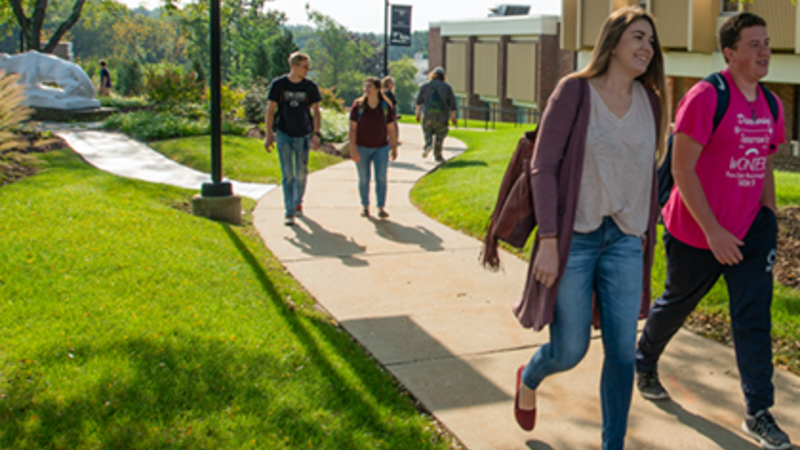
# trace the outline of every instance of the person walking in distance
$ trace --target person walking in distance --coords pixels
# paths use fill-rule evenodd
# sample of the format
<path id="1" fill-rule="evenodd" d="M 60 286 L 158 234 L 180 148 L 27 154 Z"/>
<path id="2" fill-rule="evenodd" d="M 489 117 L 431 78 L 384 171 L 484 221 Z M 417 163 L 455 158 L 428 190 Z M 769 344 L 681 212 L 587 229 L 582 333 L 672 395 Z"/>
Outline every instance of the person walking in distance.
<path id="1" fill-rule="evenodd" d="M 317 85 L 307 77 L 310 66 L 310 58 L 305 53 L 295 52 L 288 59 L 290 70 L 288 74 L 274 79 L 270 84 L 266 117 L 266 133 L 265 148 L 268 153 L 272 150 L 273 144 L 277 144 L 281 169 L 285 211 L 285 225 L 293 226 L 295 217 L 303 214 L 303 201 L 308 171 L 309 148 L 318 149 L 320 144 L 321 115 L 319 105 L 322 98 Z"/>
<path id="2" fill-rule="evenodd" d="M 539 330 L 549 324 L 550 341 L 538 349 L 527 364 L 518 368 L 514 409 L 517 422 L 525 431 L 535 428 L 537 390 L 546 388 L 547 377 L 576 367 L 588 350 L 593 319 L 593 302 L 600 320 L 604 357 L 600 387 L 603 450 L 623 450 L 634 383 L 635 348 L 638 318 L 647 314 L 650 303 L 650 276 L 658 213 L 655 184 L 656 162 L 664 154 L 667 113 L 663 57 L 653 18 L 641 7 L 620 8 L 606 19 L 586 68 L 561 80 L 547 104 L 538 131 L 531 166 L 531 189 L 538 229 L 524 295 L 514 310 L 522 325 Z"/>
<path id="3" fill-rule="evenodd" d="M 101 71 L 100 69 L 100 83 L 99 96 L 107 96 L 110 94 L 110 90 L 112 86 L 111 80 L 110 73 L 107 67 L 106 61 L 102 60 L 100 62 Z"/>
<path id="4" fill-rule="evenodd" d="M 777 228 L 773 155 L 785 138 L 783 111 L 780 102 L 758 81 L 767 76 L 771 53 L 766 23 L 761 17 L 750 13 L 741 13 L 727 18 L 719 30 L 719 43 L 728 67 L 708 82 L 696 83 L 680 102 L 675 119 L 672 169 L 675 185 L 662 212 L 665 228 L 663 238 L 667 263 L 667 275 L 664 292 L 655 302 L 639 340 L 636 359 L 637 386 L 643 397 L 654 400 L 666 399 L 670 396 L 659 381 L 657 363 L 666 346 L 695 307 L 722 275 L 727 283 L 734 346 L 746 407 L 742 429 L 767 449 L 789 449 L 792 445 L 787 435 L 779 428 L 769 410 L 774 404 L 773 370 L 770 329 Z M 727 109 L 715 129 L 712 120 L 724 94 L 728 100 Z"/>
<path id="5" fill-rule="evenodd" d="M 364 95 L 356 100 L 351 108 L 350 119 L 349 138 L 351 159 L 357 164 L 359 183 L 359 191 L 362 207 L 362 216 L 369 217 L 369 188 L 371 176 L 371 166 L 374 166 L 376 199 L 378 210 L 378 217 L 384 219 L 390 217 L 385 208 L 387 188 L 387 176 L 389 160 L 395 161 L 397 157 L 397 144 L 395 115 L 391 102 L 381 93 L 381 81 L 375 77 L 367 77 L 364 82 Z"/>
<path id="6" fill-rule="evenodd" d="M 445 70 L 441 67 L 436 67 L 429 75 L 429 81 L 421 86 L 415 102 L 415 111 L 417 123 L 421 121 L 424 135 L 424 146 L 422 157 L 426 158 L 433 150 L 435 159 L 439 163 L 445 162 L 442 156 L 442 144 L 448 132 L 448 119 L 455 127 L 456 123 L 456 100 L 451 86 L 445 82 Z"/>
<path id="7" fill-rule="evenodd" d="M 394 124 L 398 142 L 399 145 L 399 125 L 398 121 L 400 118 L 397 105 L 397 101 L 395 93 L 395 82 L 393 77 L 389 76 L 385 76 L 381 81 L 381 85 L 384 97 L 390 101 L 395 114 L 395 119 Z"/>

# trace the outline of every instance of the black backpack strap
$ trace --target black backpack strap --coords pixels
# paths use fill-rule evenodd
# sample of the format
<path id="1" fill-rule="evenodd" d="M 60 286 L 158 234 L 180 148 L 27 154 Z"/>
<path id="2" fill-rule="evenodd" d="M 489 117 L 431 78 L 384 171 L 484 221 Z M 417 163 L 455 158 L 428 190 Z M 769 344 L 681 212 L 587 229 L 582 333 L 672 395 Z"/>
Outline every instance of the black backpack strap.
<path id="1" fill-rule="evenodd" d="M 726 79 L 719 71 L 708 76 L 702 80 L 714 86 L 717 94 L 717 102 L 713 122 L 712 135 L 719 125 L 724 116 L 727 111 L 730 101 L 730 88 Z"/>
<path id="2" fill-rule="evenodd" d="M 763 83 L 759 83 L 759 86 L 764 95 L 764 96 L 768 103 L 771 112 L 772 114 L 773 120 L 777 125 L 779 111 L 778 107 L 777 100 L 774 95 Z"/>

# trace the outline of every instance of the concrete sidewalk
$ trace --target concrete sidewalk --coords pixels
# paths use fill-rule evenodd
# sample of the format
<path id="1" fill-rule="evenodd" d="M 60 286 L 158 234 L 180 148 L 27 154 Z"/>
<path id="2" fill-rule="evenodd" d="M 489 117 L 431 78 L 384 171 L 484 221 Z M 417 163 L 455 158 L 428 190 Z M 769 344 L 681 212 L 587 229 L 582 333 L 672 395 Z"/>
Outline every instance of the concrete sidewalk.
<path id="1" fill-rule="evenodd" d="M 548 337 L 547 332 L 535 333 L 521 328 L 509 310 L 522 291 L 527 263 L 503 253 L 504 272 L 485 272 L 478 263 L 480 243 L 427 217 L 410 204 L 408 194 L 415 181 L 435 167 L 431 157 L 422 161 L 419 126 L 402 125 L 400 157 L 389 169 L 388 221 L 361 217 L 354 163 L 347 161 L 310 175 L 304 207 L 305 214 L 294 227 L 284 227 L 281 189 L 270 190 L 258 203 L 253 220 L 266 244 L 301 284 L 469 449 L 600 449 L 600 423 L 599 382 L 603 350 L 596 334 L 586 359 L 574 370 L 548 379 L 539 390 L 537 428 L 531 433 L 523 432 L 515 423 L 513 413 L 515 372 Z M 740 431 L 744 405 L 732 349 L 681 330 L 669 347 L 661 363 L 662 378 L 674 401 L 651 403 L 634 394 L 627 444 L 627 449 L 657 449 L 740 450 L 760 448 Z M 776 369 L 776 407 L 772 410 L 782 428 L 800 443 L 800 378 Z M 447 139 L 445 157 L 452 157 L 464 148 L 458 141 Z"/>
<path id="2" fill-rule="evenodd" d="M 210 175 L 187 167 L 177 163 L 150 148 L 145 144 L 127 137 L 123 134 L 88 128 L 82 128 L 60 123 L 46 123 L 43 128 L 54 133 L 65 141 L 74 151 L 82 156 L 92 166 L 119 176 L 175 186 L 199 191 L 202 184 L 211 181 Z M 262 184 L 231 181 L 235 195 L 257 199 L 277 186 L 270 184 Z"/>

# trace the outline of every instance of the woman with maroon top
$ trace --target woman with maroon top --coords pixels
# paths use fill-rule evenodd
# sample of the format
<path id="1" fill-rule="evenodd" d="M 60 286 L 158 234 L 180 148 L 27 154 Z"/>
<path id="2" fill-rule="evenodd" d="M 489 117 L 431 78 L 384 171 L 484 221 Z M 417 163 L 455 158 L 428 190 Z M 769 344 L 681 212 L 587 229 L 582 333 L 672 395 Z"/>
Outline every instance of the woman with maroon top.
<path id="1" fill-rule="evenodd" d="M 375 77 L 367 77 L 364 83 L 364 95 L 357 99 L 351 108 L 349 138 L 351 159 L 356 163 L 359 177 L 359 192 L 363 209 L 362 216 L 369 217 L 369 187 L 371 176 L 371 165 L 375 168 L 375 188 L 377 200 L 378 216 L 383 219 L 390 217 L 385 208 L 388 164 L 390 159 L 394 161 L 397 157 L 397 145 L 396 132 L 394 124 L 395 114 L 391 103 L 381 92 L 381 81 Z"/>
<path id="2" fill-rule="evenodd" d="M 664 152 L 665 108 L 665 85 L 663 59 L 652 17 L 642 9 L 629 7 L 615 11 L 605 22 L 586 68 L 563 79 L 549 100 L 540 125 L 531 168 L 531 187 L 538 228 L 525 295 L 514 310 L 523 326 L 538 329 L 549 324 L 550 342 L 539 348 L 528 364 L 518 368 L 514 414 L 521 428 L 532 431 L 536 420 L 536 391 L 547 377 L 571 369 L 581 361 L 589 346 L 594 306 L 599 314 L 605 355 L 600 390 L 602 413 L 602 450 L 623 449 L 634 378 L 637 320 L 649 308 L 649 276 L 657 213 L 655 178 L 656 163 Z"/>

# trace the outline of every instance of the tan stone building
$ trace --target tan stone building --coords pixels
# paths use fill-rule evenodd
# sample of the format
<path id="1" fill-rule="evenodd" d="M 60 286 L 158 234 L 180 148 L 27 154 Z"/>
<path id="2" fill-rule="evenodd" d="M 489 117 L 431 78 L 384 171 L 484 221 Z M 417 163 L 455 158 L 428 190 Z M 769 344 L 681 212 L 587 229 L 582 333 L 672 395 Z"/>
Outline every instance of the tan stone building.
<path id="1" fill-rule="evenodd" d="M 560 78 L 574 69 L 575 53 L 561 51 L 558 36 L 559 18 L 554 16 L 526 15 L 522 16 L 491 17 L 472 20 L 446 21 L 431 24 L 429 34 L 429 69 L 441 66 L 445 68 L 447 81 L 452 86 L 460 105 L 484 109 L 467 111 L 468 118 L 483 119 L 490 109 L 510 111 L 498 116 L 498 120 L 536 121 L 534 113 L 543 110 L 549 96 Z"/>
<path id="2" fill-rule="evenodd" d="M 562 0 L 562 22 L 561 49 L 577 52 L 578 66 L 582 67 L 587 63 L 596 39 L 605 18 L 617 8 L 632 5 L 640 5 L 654 15 L 660 39 L 665 52 L 665 66 L 670 94 L 670 106 L 673 111 L 679 100 L 692 85 L 709 74 L 725 67 L 724 60 L 717 47 L 717 31 L 722 22 L 731 14 L 735 14 L 740 6 L 738 1 L 718 0 Z M 793 4 L 791 0 L 753 0 L 742 3 L 743 9 L 757 14 L 766 20 L 773 52 L 769 74 L 763 81 L 781 100 L 785 111 L 787 140 L 794 141 L 793 145 L 787 145 L 781 151 L 797 153 L 798 128 L 800 123 L 800 7 Z"/>

